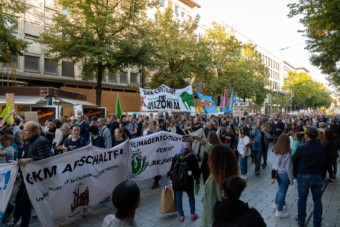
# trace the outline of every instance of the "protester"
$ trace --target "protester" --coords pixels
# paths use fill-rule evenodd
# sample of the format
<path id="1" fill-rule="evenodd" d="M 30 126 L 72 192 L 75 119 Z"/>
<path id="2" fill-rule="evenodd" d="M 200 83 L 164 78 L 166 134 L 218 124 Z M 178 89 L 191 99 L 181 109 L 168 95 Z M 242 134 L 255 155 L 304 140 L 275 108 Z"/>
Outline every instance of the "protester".
<path id="1" fill-rule="evenodd" d="M 252 150 L 252 154 L 254 158 L 255 166 L 255 174 L 256 176 L 260 175 L 261 157 L 262 151 L 264 147 L 264 134 L 261 130 L 261 122 L 257 120 L 256 125 L 251 132 L 252 142 L 251 141 L 252 147 L 251 145 Z"/>
<path id="2" fill-rule="evenodd" d="M 328 159 L 328 166 L 327 171 L 328 169 L 329 177 L 328 182 L 331 183 L 336 179 L 337 169 L 337 160 L 339 156 L 337 149 L 336 139 L 335 135 L 331 129 L 326 129 L 325 133 L 326 145 L 326 151 Z"/>
<path id="3" fill-rule="evenodd" d="M 222 199 L 221 195 L 222 185 L 224 181 L 231 177 L 239 174 L 237 162 L 235 157 L 232 151 L 227 147 L 223 145 L 215 145 L 209 154 L 209 160 L 208 158 L 210 175 L 205 184 L 205 191 L 203 197 L 202 225 L 202 227 L 211 227 L 213 223 L 213 207 L 217 201 L 221 201 Z"/>
<path id="4" fill-rule="evenodd" d="M 1 142 L 2 147 L 0 149 L 0 164 L 3 163 L 9 163 L 10 161 L 14 161 L 15 151 L 15 149 L 11 146 L 13 139 L 13 138 L 11 135 L 5 134 L 1 137 L 0 143 Z"/>
<path id="5" fill-rule="evenodd" d="M 132 181 L 128 180 L 117 185 L 113 191 L 112 196 L 112 204 L 117 210 L 115 215 L 111 214 L 106 216 L 103 222 L 102 227 L 138 227 L 134 219 L 136 210 L 138 208 L 140 200 L 140 190 L 136 183 Z"/>
<path id="6" fill-rule="evenodd" d="M 249 226 L 256 227 L 265 227 L 266 225 L 263 219 L 259 213 L 255 208 L 249 208 L 248 204 L 240 200 L 241 193 L 242 193 L 246 186 L 246 181 L 241 178 L 237 176 L 233 176 L 224 182 L 222 186 L 222 201 L 215 202 L 214 211 L 214 218 L 213 227 L 221 227 L 232 226 L 245 227 Z"/>
<path id="7" fill-rule="evenodd" d="M 195 211 L 194 180 L 198 186 L 199 184 L 199 178 L 200 174 L 199 170 L 198 161 L 196 157 L 192 152 L 191 148 L 185 148 L 184 151 L 173 159 L 170 171 L 170 176 L 172 180 L 172 185 L 175 192 L 175 201 L 176 207 L 178 211 L 180 221 L 183 222 L 185 218 L 183 209 L 182 204 L 182 200 L 183 192 L 186 192 L 189 198 L 189 202 L 191 215 L 191 220 L 195 221 L 198 217 Z"/>
<path id="8" fill-rule="evenodd" d="M 105 148 L 105 139 L 101 136 L 99 134 L 99 130 L 97 125 L 93 125 L 89 126 L 88 130 L 90 134 L 90 140 L 92 145 L 97 147 L 104 148 Z"/>
<path id="9" fill-rule="evenodd" d="M 323 180 L 327 167 L 327 159 L 326 148 L 321 142 L 317 140 L 318 134 L 317 129 L 309 127 L 305 135 L 306 142 L 298 147 L 296 153 L 293 158 L 294 168 L 294 176 L 297 177 L 298 185 L 298 223 L 301 227 L 305 225 L 306 213 L 306 204 L 309 190 L 311 190 L 314 203 L 313 218 L 314 226 L 318 227 L 321 226 L 322 216 L 322 203 L 321 199 L 322 195 Z"/>
<path id="10" fill-rule="evenodd" d="M 64 143 L 64 152 L 71 151 L 75 149 L 80 148 L 86 146 L 86 140 L 85 142 L 84 138 L 80 137 L 80 127 L 76 125 L 73 125 L 71 128 L 71 137 L 67 138 Z"/>
<path id="11" fill-rule="evenodd" d="M 111 148 L 112 146 L 112 139 L 110 130 L 105 124 L 105 119 L 103 118 L 99 118 L 97 122 L 98 124 L 99 131 L 99 135 L 103 137 L 105 140 L 105 147 L 107 148 Z"/>
<path id="12" fill-rule="evenodd" d="M 287 191 L 290 184 L 293 185 L 293 168 L 292 157 L 290 147 L 290 141 L 288 135 L 282 134 L 278 139 L 276 143 L 273 147 L 272 160 L 272 183 L 275 183 L 276 180 L 278 184 L 278 190 L 276 194 L 274 206 L 275 214 L 276 217 L 284 218 L 289 216 L 288 212 L 286 208 L 286 204 L 285 200 Z"/>
<path id="13" fill-rule="evenodd" d="M 125 141 L 127 139 L 125 138 L 124 137 L 124 133 L 122 129 L 120 128 L 116 128 L 114 132 L 114 136 L 113 147 L 116 146 L 121 143 Z"/>
<path id="14" fill-rule="evenodd" d="M 44 137 L 40 135 L 40 124 L 32 121 L 28 121 L 30 122 L 25 123 L 23 130 L 23 138 L 27 145 L 25 149 L 24 156 L 22 159 L 19 159 L 18 164 L 23 167 L 26 164 L 31 161 L 35 161 L 47 158 L 53 155 L 48 145 L 48 141 Z M 32 206 L 24 183 L 24 179 L 21 179 L 21 183 L 18 190 L 16 198 L 16 202 L 14 214 L 14 220 L 7 226 L 15 226 L 21 217 L 21 222 L 20 227 L 28 227 L 29 225 L 31 214 L 31 208 Z"/>
<path id="15" fill-rule="evenodd" d="M 247 127 L 246 127 L 238 129 L 239 138 L 238 136 L 238 143 L 237 150 L 239 154 L 239 158 L 241 177 L 246 180 L 247 180 L 247 169 L 248 158 L 250 155 L 250 148 L 251 144 L 249 136 L 249 131 Z"/>

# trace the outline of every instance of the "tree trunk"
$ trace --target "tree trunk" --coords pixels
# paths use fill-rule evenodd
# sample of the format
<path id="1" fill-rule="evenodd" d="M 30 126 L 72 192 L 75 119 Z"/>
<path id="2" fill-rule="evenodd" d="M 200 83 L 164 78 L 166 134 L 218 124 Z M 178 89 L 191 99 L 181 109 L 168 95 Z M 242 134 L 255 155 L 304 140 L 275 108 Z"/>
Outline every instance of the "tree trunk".
<path id="1" fill-rule="evenodd" d="M 103 70 L 104 69 L 102 64 L 100 61 L 97 66 L 97 79 L 96 96 L 96 105 L 101 106 L 101 102 L 102 86 Z"/>

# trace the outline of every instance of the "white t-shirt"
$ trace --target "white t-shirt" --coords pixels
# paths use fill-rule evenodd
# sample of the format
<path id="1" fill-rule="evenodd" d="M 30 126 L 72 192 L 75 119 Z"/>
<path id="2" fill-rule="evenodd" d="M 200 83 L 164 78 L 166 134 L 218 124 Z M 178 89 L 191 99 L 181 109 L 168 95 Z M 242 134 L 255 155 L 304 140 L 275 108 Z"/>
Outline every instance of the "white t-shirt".
<path id="1" fill-rule="evenodd" d="M 238 153 L 242 155 L 243 153 L 244 148 L 248 143 L 249 145 L 250 140 L 248 136 L 244 136 L 243 139 L 241 136 L 238 141 L 238 145 L 237 147 Z M 247 155 L 248 157 L 250 154 L 250 152 L 248 152 Z"/>
<path id="2" fill-rule="evenodd" d="M 115 215 L 111 214 L 105 217 L 103 222 L 102 227 L 137 227 L 137 226 L 134 220 L 120 219 L 118 219 Z"/>

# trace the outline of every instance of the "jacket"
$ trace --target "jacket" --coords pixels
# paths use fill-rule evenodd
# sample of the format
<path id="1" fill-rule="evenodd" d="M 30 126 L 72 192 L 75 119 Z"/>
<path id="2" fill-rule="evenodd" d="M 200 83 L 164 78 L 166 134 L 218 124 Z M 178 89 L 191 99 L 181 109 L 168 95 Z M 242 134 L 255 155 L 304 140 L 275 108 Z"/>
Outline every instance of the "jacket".
<path id="1" fill-rule="evenodd" d="M 33 138 L 30 141 L 27 147 L 26 146 L 25 158 L 30 158 L 34 161 L 35 161 L 47 158 L 53 155 L 49 147 L 48 141 L 42 136 L 40 135 L 38 135 Z"/>
<path id="2" fill-rule="evenodd" d="M 199 170 L 198 161 L 196 157 L 193 153 L 190 153 L 184 156 L 185 157 L 183 161 L 187 162 L 188 166 L 188 169 L 191 173 L 191 175 L 189 175 L 189 180 L 183 185 L 176 185 L 174 181 L 173 183 L 173 187 L 174 191 L 184 191 L 193 192 L 194 190 L 194 180 L 197 182 L 199 182 L 200 171 Z M 176 163 L 181 157 L 182 159 L 183 154 L 181 155 L 177 155 L 173 158 L 170 170 L 170 176 L 172 176 Z"/>
<path id="3" fill-rule="evenodd" d="M 214 218 L 213 227 L 246 227 L 250 226 L 255 227 L 265 227 L 266 225 L 263 219 L 257 210 L 253 208 L 249 208 L 248 204 L 240 200 L 231 200 L 222 200 L 221 202 L 217 202 L 214 207 Z"/>
<path id="4" fill-rule="evenodd" d="M 299 146 L 293 158 L 294 170 L 294 174 L 295 178 L 298 174 L 315 174 L 323 176 L 325 175 L 327 167 L 327 154 L 325 145 L 324 145 L 320 142 L 316 140 L 310 140 Z"/>
<path id="5" fill-rule="evenodd" d="M 211 227 L 213 223 L 213 210 L 215 203 L 222 200 L 221 193 L 221 188 L 217 182 L 216 182 L 212 176 L 210 176 L 207 180 L 205 184 L 204 190 L 203 201 L 202 222 L 202 227 Z"/>

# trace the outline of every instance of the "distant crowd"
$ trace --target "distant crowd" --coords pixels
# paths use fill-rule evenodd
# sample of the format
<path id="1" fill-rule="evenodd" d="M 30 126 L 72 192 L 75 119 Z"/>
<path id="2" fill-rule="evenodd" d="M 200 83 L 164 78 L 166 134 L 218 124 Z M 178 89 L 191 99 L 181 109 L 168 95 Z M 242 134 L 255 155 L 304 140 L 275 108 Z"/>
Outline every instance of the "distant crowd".
<path id="1" fill-rule="evenodd" d="M 184 221 L 185 217 L 182 207 L 182 196 L 185 191 L 188 195 L 192 221 L 202 216 L 202 226 L 226 226 L 226 223 L 242 223 L 235 226 L 245 226 L 248 221 L 254 226 L 266 226 L 259 212 L 239 199 L 248 179 L 249 162 L 254 163 L 254 172 L 257 177 L 261 175 L 261 168 L 266 169 L 269 160 L 272 170 L 272 182 L 278 182 L 278 188 L 273 209 L 278 218 L 288 217 L 288 211 L 285 203 L 285 199 L 288 188 L 296 180 L 298 184 L 298 224 L 304 227 L 306 216 L 306 202 L 309 189 L 311 189 L 314 203 L 314 226 L 321 226 L 322 209 L 321 190 L 325 182 L 331 183 L 336 179 L 338 152 L 340 145 L 340 118 L 335 116 L 309 115 L 311 116 L 249 115 L 234 118 L 230 115 L 209 116 L 204 114 L 190 115 L 177 113 L 143 114 L 118 117 L 114 115 L 104 118 L 93 116 L 89 118 L 81 114 L 72 116 L 67 120 L 56 120 L 46 121 L 44 125 L 32 121 L 26 122 L 24 118 L 14 113 L 14 119 L 11 125 L 7 124 L 7 119 L 0 119 L 0 163 L 6 163 L 17 160 L 19 165 L 57 155 L 91 144 L 98 147 L 111 148 L 128 139 L 144 136 L 160 131 L 166 131 L 183 135 L 183 147 L 175 157 L 168 175 L 173 181 L 174 198 L 180 221 Z M 133 182 L 127 181 L 118 186 L 112 195 L 113 204 L 118 210 L 116 214 L 105 218 L 103 226 L 118 226 L 113 223 L 119 223 L 123 226 L 136 226 L 133 217 L 139 202 L 139 188 Z M 23 180 L 14 198 L 9 205 L 3 221 L 12 227 L 21 220 L 20 226 L 28 226 L 31 215 L 31 205 Z M 200 185 L 200 178 L 204 182 L 203 213 L 199 215 L 195 213 L 195 197 L 194 188 Z M 155 176 L 152 187 L 154 189 L 158 187 L 161 176 Z M 128 205 L 122 205 L 123 194 L 127 196 Z M 204 136 L 198 136 L 194 133 L 201 129 Z M 197 148 L 192 146 L 195 140 L 201 145 Z M 179 175 L 185 174 L 185 183 Z M 272 146 L 272 154 L 267 154 Z M 121 197 L 116 195 L 120 191 Z"/>

